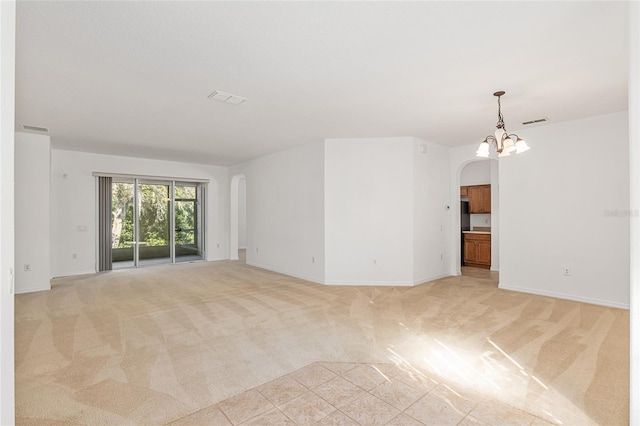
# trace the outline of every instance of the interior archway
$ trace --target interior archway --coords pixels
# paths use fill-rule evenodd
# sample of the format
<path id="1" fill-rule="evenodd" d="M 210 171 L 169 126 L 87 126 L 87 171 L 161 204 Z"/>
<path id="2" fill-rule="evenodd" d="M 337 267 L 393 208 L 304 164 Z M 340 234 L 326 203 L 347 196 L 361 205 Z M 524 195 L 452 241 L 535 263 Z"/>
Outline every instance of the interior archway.
<path id="1" fill-rule="evenodd" d="M 232 177 L 230 187 L 230 249 L 229 258 L 232 260 L 239 260 L 239 249 L 246 248 L 246 177 L 242 174 L 238 174 Z M 244 243 L 242 248 L 240 242 Z"/>
<path id="2" fill-rule="evenodd" d="M 498 179 L 498 161 L 495 159 L 478 159 L 474 157 L 460 163 L 455 176 L 455 191 L 453 199 L 461 201 L 459 193 L 460 187 L 472 184 L 491 183 L 491 214 L 489 219 L 489 223 L 482 222 L 481 225 L 491 228 L 491 271 L 498 271 L 499 267 L 499 202 Z M 453 232 L 453 238 L 452 245 L 454 249 L 454 270 L 456 275 L 461 275 L 462 253 L 463 248 L 462 241 L 461 206 L 461 202 L 455 202 L 453 210 L 454 218 L 452 222 Z M 463 179 L 463 174 L 468 165 L 481 163 L 479 162 L 485 162 L 489 168 L 486 172 L 485 179 L 483 182 Z"/>

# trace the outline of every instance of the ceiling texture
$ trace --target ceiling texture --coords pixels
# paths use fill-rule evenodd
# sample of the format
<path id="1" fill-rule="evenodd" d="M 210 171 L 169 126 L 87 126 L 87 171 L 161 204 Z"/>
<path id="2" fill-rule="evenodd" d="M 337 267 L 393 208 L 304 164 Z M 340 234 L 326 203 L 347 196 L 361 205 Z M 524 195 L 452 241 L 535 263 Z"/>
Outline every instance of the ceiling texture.
<path id="1" fill-rule="evenodd" d="M 547 117 L 550 123 L 627 110 L 628 3 L 622 2 L 181 2 L 17 2 L 16 99 L 16 131 L 22 131 L 22 124 L 49 128 L 53 148 L 228 166 L 294 146 L 330 138 L 414 136 L 450 147 L 478 142 L 496 129 L 497 105 L 492 93 L 503 89 L 502 108 L 508 131 L 523 130 L 522 122 Z M 216 89 L 248 99 L 238 106 L 207 98 Z"/>

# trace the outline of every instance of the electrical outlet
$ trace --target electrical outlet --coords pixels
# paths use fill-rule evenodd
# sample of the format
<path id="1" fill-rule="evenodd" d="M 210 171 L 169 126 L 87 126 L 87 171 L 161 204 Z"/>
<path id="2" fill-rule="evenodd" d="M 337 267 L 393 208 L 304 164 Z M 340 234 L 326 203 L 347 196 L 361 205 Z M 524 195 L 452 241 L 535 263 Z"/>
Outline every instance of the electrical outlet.
<path id="1" fill-rule="evenodd" d="M 570 267 L 564 267 L 563 270 L 563 275 L 566 276 L 571 276 L 571 274 L 572 272 Z"/>
<path id="2" fill-rule="evenodd" d="M 441 256 L 440 257 L 442 262 L 443 258 L 443 254 L 441 252 Z"/>
<path id="3" fill-rule="evenodd" d="M 257 254 L 258 250 L 259 251 L 257 246 L 255 250 Z"/>
<path id="4" fill-rule="evenodd" d="M 314 263 L 315 263 L 315 257 L 312 256 L 311 258 L 311 262 Z"/>
<path id="5" fill-rule="evenodd" d="M 74 260 L 77 260 L 77 253 L 72 253 L 71 257 L 73 261 Z"/>
<path id="6" fill-rule="evenodd" d="M 216 246 L 218 249 L 220 247 L 220 243 L 217 243 Z"/>
<path id="7" fill-rule="evenodd" d="M 372 263 L 373 261 L 373 265 L 377 265 L 377 260 L 375 259 L 373 259 Z"/>
<path id="8" fill-rule="evenodd" d="M 30 264 L 24 264 L 24 271 L 27 272 L 31 271 Z"/>

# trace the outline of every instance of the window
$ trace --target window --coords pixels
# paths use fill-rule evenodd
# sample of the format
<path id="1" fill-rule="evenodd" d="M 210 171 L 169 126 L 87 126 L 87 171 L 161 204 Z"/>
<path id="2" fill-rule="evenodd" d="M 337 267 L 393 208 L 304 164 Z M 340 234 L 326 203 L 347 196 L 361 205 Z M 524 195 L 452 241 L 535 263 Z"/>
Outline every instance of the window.
<path id="1" fill-rule="evenodd" d="M 204 182 L 190 182 L 117 176 L 111 177 L 99 177 L 99 215 L 100 221 L 99 270 L 105 270 L 145 266 L 155 264 L 196 261 L 205 259 L 204 240 Z M 110 234 L 110 241 L 105 240 Z"/>

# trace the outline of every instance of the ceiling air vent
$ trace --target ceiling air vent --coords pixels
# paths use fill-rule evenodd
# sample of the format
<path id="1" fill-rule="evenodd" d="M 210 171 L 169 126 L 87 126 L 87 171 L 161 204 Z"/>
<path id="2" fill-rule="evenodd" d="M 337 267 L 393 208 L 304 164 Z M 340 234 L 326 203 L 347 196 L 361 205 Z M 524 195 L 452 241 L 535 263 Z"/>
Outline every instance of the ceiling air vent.
<path id="1" fill-rule="evenodd" d="M 548 119 L 546 118 L 541 118 L 539 119 L 527 121 L 522 123 L 523 125 L 527 125 L 544 122 L 548 121 Z"/>
<path id="2" fill-rule="evenodd" d="M 209 95 L 208 98 L 236 105 L 240 104 L 247 100 L 246 98 L 234 95 L 219 91 L 215 91 Z"/>
<path id="3" fill-rule="evenodd" d="M 47 128 L 35 126 L 28 125 L 22 124 L 21 126 L 24 130 L 35 131 L 40 132 L 49 133 L 49 129 Z"/>

